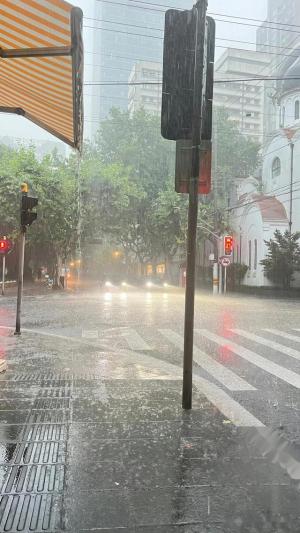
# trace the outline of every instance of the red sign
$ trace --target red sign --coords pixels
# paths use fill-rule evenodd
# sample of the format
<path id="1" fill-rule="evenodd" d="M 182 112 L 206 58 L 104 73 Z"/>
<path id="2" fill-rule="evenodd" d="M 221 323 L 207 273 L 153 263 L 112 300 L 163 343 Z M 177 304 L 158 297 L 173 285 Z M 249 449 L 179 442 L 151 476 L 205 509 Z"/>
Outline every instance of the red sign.
<path id="1" fill-rule="evenodd" d="M 176 142 L 176 159 L 175 182 L 175 190 L 179 193 L 189 193 L 189 189 L 192 173 L 192 144 L 190 140 L 182 140 Z M 198 184 L 198 194 L 206 195 L 211 192 L 211 174 L 212 152 L 212 142 L 203 140 L 200 146 L 200 164 Z"/>
<path id="2" fill-rule="evenodd" d="M 0 255 L 6 255 L 12 248 L 12 242 L 8 239 L 3 238 L 1 239 L 0 240 Z"/>

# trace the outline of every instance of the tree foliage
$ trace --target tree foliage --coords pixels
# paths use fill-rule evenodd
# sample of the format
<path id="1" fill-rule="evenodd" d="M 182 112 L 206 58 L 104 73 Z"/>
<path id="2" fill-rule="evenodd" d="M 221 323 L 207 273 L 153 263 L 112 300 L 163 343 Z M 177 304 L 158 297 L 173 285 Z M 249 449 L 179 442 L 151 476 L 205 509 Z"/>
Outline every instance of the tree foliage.
<path id="1" fill-rule="evenodd" d="M 19 230 L 19 186 L 22 181 L 28 182 L 31 192 L 39 198 L 38 221 L 31 226 L 27 236 L 27 260 L 33 271 L 45 264 L 55 272 L 60 264 L 76 256 L 78 222 L 80 213 L 81 238 L 83 257 L 90 255 L 91 242 L 103 240 L 104 254 L 109 255 L 108 248 L 120 248 L 125 261 L 136 261 L 143 265 L 149 262 L 171 261 L 179 247 L 184 248 L 186 240 L 187 220 L 187 195 L 180 195 L 174 192 L 175 143 L 164 140 L 160 132 L 160 119 L 141 110 L 132 116 L 127 112 L 112 108 L 109 118 L 104 121 L 94 142 L 86 144 L 80 166 L 80 189 L 77 173 L 77 161 L 74 154 L 63 160 L 54 153 L 38 160 L 33 147 L 19 146 L 16 150 L 0 146 L 0 232 L 16 238 Z M 246 175 L 257 163 L 257 146 L 239 135 L 234 125 L 228 121 L 226 113 L 222 110 L 218 113 L 217 158 L 214 163 L 218 174 L 225 179 L 229 176 Z M 199 204 L 199 239 L 211 238 L 205 227 L 215 228 L 214 206 L 209 202 Z"/>
<path id="2" fill-rule="evenodd" d="M 299 242 L 300 236 L 300 232 L 296 232 L 292 234 L 287 230 L 282 234 L 278 229 L 274 233 L 274 238 L 264 242 L 268 249 L 267 256 L 261 263 L 268 278 L 275 284 L 283 287 L 289 289 L 293 280 L 293 275 L 300 265 L 300 246 Z"/>

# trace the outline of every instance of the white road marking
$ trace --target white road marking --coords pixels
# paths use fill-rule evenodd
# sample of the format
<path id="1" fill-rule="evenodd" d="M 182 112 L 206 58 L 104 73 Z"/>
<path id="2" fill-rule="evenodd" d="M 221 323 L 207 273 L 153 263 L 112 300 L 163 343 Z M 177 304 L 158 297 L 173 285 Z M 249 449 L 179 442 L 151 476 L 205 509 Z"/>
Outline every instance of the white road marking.
<path id="1" fill-rule="evenodd" d="M 99 338 L 98 337 L 98 330 L 82 330 L 82 338 L 95 339 Z"/>
<path id="2" fill-rule="evenodd" d="M 122 331 L 121 336 L 125 338 L 128 345 L 130 349 L 134 350 L 147 351 L 151 351 L 152 349 L 144 340 L 134 329 L 129 328 L 123 332 Z"/>
<path id="3" fill-rule="evenodd" d="M 200 393 L 204 394 L 207 398 L 224 416 L 232 421 L 236 426 L 253 427 L 263 427 L 264 425 L 255 417 L 218 387 L 201 378 L 194 376 L 194 385 L 198 388 Z M 135 365 L 139 364 L 152 371 L 156 369 L 160 372 L 164 371 L 171 379 L 182 380 L 182 369 L 178 366 L 169 363 L 144 354 L 127 350 L 118 350 L 118 354 L 124 354 Z M 70 341 L 79 342 L 98 348 L 97 344 L 82 339 L 62 336 L 36 330 L 25 329 L 22 330 L 30 333 L 41 334 L 46 336 L 55 337 Z M 0 326 L 0 329 L 4 329 L 14 331 L 13 327 Z"/>
<path id="4" fill-rule="evenodd" d="M 254 352 L 235 343 L 230 340 L 214 334 L 204 329 L 197 330 L 200 334 L 221 346 L 226 346 L 226 349 L 228 349 L 237 355 L 260 368 L 284 381 L 291 385 L 295 386 L 296 388 L 300 388 L 300 375 L 281 366 L 259 355 Z"/>
<path id="5" fill-rule="evenodd" d="M 280 330 L 269 328 L 264 328 L 263 332 L 264 331 L 271 333 L 275 335 L 286 339 L 291 341 L 300 343 L 300 336 L 289 334 Z"/>
<path id="6" fill-rule="evenodd" d="M 264 427 L 264 424 L 243 407 L 236 401 L 231 398 L 228 394 L 217 386 L 204 379 L 194 375 L 193 379 L 194 385 L 220 412 L 236 426 L 249 427 Z M 125 350 L 121 350 L 120 353 L 124 353 L 136 363 L 140 362 L 142 366 L 153 370 L 156 369 L 172 375 L 178 379 L 182 380 L 182 371 L 180 367 L 145 354 L 133 353 Z"/>
<path id="7" fill-rule="evenodd" d="M 279 351 L 285 354 L 298 360 L 300 360 L 300 352 L 292 348 L 287 347 L 279 343 L 270 340 L 260 336 L 254 334 L 241 329 L 230 329 L 235 333 L 241 336 L 260 344 L 264 345 L 277 351 Z"/>
<path id="8" fill-rule="evenodd" d="M 264 424 L 248 411 L 221 389 L 215 385 L 204 379 L 194 375 L 194 383 L 201 393 L 205 395 L 210 402 L 227 418 L 232 421 L 234 425 L 242 427 L 264 427 Z"/>
<path id="9" fill-rule="evenodd" d="M 203 352 L 194 345 L 194 361 L 207 372 L 213 376 L 217 380 L 230 390 L 234 391 L 251 390 L 256 390 L 254 387 L 241 378 L 208 355 Z M 160 329 L 159 332 L 175 345 L 182 349 L 183 349 L 183 337 L 170 329 Z"/>

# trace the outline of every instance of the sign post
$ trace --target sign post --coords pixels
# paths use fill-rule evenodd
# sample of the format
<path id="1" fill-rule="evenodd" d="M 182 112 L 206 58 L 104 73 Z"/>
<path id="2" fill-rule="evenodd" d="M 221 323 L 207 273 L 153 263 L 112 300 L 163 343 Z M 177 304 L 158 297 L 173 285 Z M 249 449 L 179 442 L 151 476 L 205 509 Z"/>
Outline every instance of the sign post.
<path id="1" fill-rule="evenodd" d="M 220 256 L 219 262 L 222 270 L 223 266 L 224 268 L 224 294 L 226 294 L 227 290 L 227 267 L 231 264 L 231 260 L 227 257 L 226 256 L 222 256 L 221 258 Z"/>
<path id="2" fill-rule="evenodd" d="M 207 0 L 198 0 L 191 10 L 182 11 L 171 9 L 166 12 L 165 24 L 161 129 L 163 137 L 177 142 L 176 155 L 175 191 L 189 194 L 187 245 L 186 291 L 185 304 L 183 374 L 182 408 L 188 410 L 192 408 L 192 383 L 194 328 L 194 314 L 196 259 L 196 246 L 198 207 L 198 194 L 209 194 L 211 189 L 211 143 L 214 51 L 215 45 L 215 25 L 214 20 L 206 16 Z"/>

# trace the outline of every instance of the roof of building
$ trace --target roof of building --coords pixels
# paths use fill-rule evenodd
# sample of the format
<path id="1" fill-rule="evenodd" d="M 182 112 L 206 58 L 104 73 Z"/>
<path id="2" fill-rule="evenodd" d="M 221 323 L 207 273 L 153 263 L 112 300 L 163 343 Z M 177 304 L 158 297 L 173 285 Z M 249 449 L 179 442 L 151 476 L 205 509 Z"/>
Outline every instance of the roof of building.
<path id="1" fill-rule="evenodd" d="M 288 222 L 287 217 L 286 210 L 283 204 L 276 198 L 272 196 L 267 196 L 262 194 L 260 195 L 254 195 L 253 199 L 259 208 L 261 213 L 262 219 L 265 221 L 279 221 Z"/>

